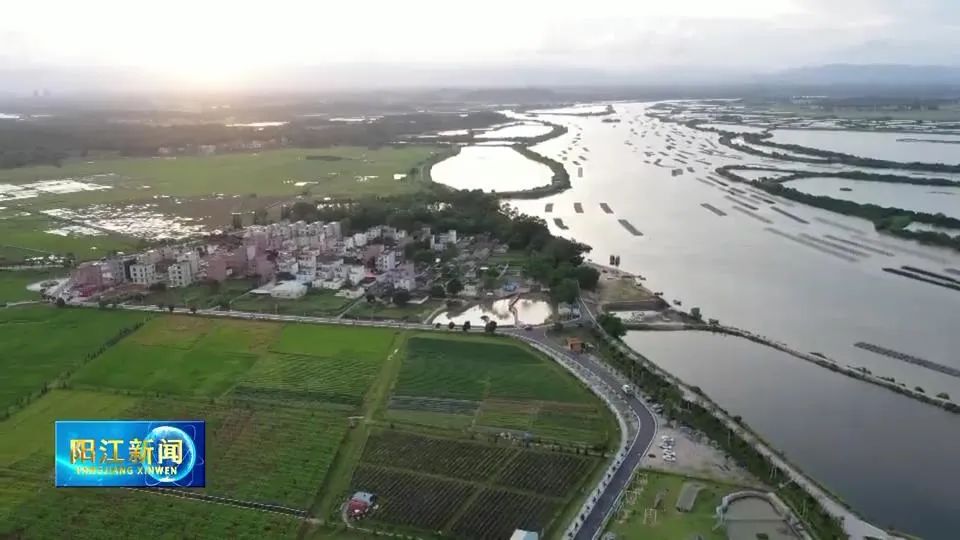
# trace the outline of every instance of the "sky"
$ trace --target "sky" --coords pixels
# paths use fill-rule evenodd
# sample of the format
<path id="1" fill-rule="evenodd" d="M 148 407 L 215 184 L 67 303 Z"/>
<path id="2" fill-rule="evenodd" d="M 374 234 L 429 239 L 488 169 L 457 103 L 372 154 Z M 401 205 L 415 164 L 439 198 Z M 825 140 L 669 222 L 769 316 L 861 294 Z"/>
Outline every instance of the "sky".
<path id="1" fill-rule="evenodd" d="M 165 0 L 161 3 L 124 0 L 32 0 L 6 2 L 0 22 L 0 68 L 134 68 L 164 79 L 196 87 L 241 84 L 284 68 L 349 64 L 483 67 L 503 65 L 549 68 L 586 68 L 616 72 L 646 71 L 666 68 L 765 71 L 827 63 L 884 63 L 957 64 L 960 47 L 960 0 L 486 0 L 470 3 L 453 0 L 272 0 Z"/>

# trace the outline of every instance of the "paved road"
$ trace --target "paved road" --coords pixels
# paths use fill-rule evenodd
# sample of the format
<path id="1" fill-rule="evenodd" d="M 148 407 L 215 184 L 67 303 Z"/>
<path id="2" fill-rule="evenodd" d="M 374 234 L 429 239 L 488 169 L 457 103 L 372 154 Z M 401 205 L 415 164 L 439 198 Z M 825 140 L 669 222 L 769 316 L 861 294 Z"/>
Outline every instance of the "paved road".
<path id="1" fill-rule="evenodd" d="M 633 438 L 628 444 L 624 460 L 611 476 L 607 478 L 608 482 L 599 496 L 595 497 L 595 505 L 588 513 L 574 540 L 592 540 L 601 534 L 608 516 L 613 512 L 622 493 L 628 487 L 631 477 L 652 444 L 656 435 L 658 425 L 655 417 L 644 402 L 632 396 L 625 396 L 620 389 L 626 381 L 595 357 L 588 354 L 576 354 L 560 348 L 547 336 L 545 328 L 536 328 L 530 331 L 510 329 L 504 332 L 514 335 L 524 340 L 535 342 L 568 359 L 599 379 L 601 383 L 608 387 L 617 401 L 618 408 L 632 414 L 636 423 L 632 422 L 626 435 Z"/>

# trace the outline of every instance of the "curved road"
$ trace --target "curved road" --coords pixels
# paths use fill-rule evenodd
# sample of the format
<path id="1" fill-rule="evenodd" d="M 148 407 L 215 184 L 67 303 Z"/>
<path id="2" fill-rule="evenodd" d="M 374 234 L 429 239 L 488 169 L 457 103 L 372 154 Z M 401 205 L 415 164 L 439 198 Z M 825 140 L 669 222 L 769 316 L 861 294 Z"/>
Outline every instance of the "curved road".
<path id="1" fill-rule="evenodd" d="M 525 341 L 531 341 L 549 349 L 581 367 L 598 378 L 604 385 L 608 386 L 617 401 L 618 409 L 627 410 L 636 418 L 637 422 L 625 436 L 632 436 L 632 440 L 628 443 L 625 458 L 613 474 L 599 496 L 594 498 L 596 503 L 585 518 L 581 527 L 576 535 L 574 540 L 593 540 L 601 534 L 608 517 L 615 509 L 622 493 L 628 486 L 633 474 L 654 441 L 658 426 L 656 418 L 643 401 L 633 396 L 625 396 L 620 388 L 628 381 L 590 354 L 576 354 L 564 349 L 560 349 L 546 334 L 545 328 L 540 327 L 527 331 L 512 329 L 504 331 Z"/>

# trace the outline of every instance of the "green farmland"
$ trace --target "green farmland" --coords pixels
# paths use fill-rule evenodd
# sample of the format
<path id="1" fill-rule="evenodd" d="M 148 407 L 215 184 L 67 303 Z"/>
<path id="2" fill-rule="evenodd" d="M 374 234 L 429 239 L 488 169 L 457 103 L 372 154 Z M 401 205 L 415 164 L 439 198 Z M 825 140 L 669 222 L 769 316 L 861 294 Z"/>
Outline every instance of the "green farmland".
<path id="1" fill-rule="evenodd" d="M 316 149 L 285 149 L 251 153 L 159 158 L 130 158 L 110 157 L 68 160 L 61 167 L 37 166 L 0 170 L 0 184 L 24 184 L 41 181 L 67 179 L 111 187 L 107 189 L 66 193 L 44 192 L 35 197 L 18 199 L 8 203 L 0 199 L 0 237 L 0 261 L 20 261 L 29 256 L 73 253 L 81 260 L 96 258 L 111 250 L 130 251 L 137 247 L 139 238 L 118 234 L 55 234 L 47 231 L 62 229 L 64 223 L 40 214 L 44 210 L 68 208 L 75 210 L 82 220 L 86 209 L 97 205 L 101 211 L 133 205 L 141 212 L 145 208 L 173 217 L 188 218 L 213 228 L 229 225 L 231 212 L 241 212 L 249 224 L 252 211 L 263 210 L 275 218 L 279 217 L 278 204 L 305 195 L 309 200 L 407 194 L 421 190 L 426 184 L 419 166 L 443 149 L 433 146 L 408 145 L 400 147 L 336 147 Z"/>
<path id="2" fill-rule="evenodd" d="M 0 423 L 0 537 L 46 538 L 70 529 L 72 539 L 133 535 L 145 526 L 157 527 L 162 538 L 280 538 L 349 539 L 369 536 L 335 530 L 341 502 L 354 489 L 369 489 L 381 496 L 381 509 L 362 526 L 407 533 L 493 539 L 518 526 L 539 527 L 556 533 L 564 524 L 559 521 L 585 494 L 585 483 L 603 462 L 601 451 L 617 437 L 610 414 L 579 383 L 543 357 L 505 338 L 405 332 L 393 329 L 256 322 L 183 315 L 146 315 L 136 312 L 39 306 L 0 309 L 0 350 L 5 374 L 0 390 L 10 412 Z M 106 489 L 60 490 L 51 487 L 53 421 L 71 418 L 200 418 L 207 423 L 207 486 L 193 493 L 300 509 L 313 520 L 167 495 Z M 536 437 L 523 440 L 501 436 L 504 429 L 530 432 Z"/>
<path id="3" fill-rule="evenodd" d="M 314 196 L 351 197 L 369 194 L 384 195 L 403 193 L 419 189 L 416 180 L 394 180 L 394 174 L 405 174 L 439 150 L 435 147 L 410 145 L 394 148 L 339 147 L 316 149 L 285 149 L 251 153 L 204 156 L 181 156 L 165 158 L 123 158 L 67 161 L 62 167 L 38 166 L 0 171 L 0 183 L 19 184 L 47 180 L 70 178 L 82 180 L 97 175 L 112 175 L 105 180 L 113 189 L 54 195 L 43 195 L 34 199 L 21 199 L 19 203 L 74 206 L 97 203 L 111 203 L 150 199 L 154 195 L 189 198 L 207 196 L 218 193 L 230 195 L 286 196 L 308 191 Z"/>

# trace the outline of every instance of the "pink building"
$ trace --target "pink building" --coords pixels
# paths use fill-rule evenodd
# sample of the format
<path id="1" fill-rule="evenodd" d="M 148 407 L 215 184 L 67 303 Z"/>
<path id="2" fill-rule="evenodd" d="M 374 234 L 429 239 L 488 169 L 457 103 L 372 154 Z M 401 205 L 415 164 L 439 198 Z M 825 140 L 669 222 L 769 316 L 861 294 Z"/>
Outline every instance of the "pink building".
<path id="1" fill-rule="evenodd" d="M 87 262 L 80 265 L 72 274 L 73 286 L 77 288 L 81 288 L 85 290 L 98 290 L 103 287 L 104 282 L 103 277 L 103 272 L 100 263 L 91 263 Z"/>

